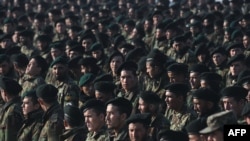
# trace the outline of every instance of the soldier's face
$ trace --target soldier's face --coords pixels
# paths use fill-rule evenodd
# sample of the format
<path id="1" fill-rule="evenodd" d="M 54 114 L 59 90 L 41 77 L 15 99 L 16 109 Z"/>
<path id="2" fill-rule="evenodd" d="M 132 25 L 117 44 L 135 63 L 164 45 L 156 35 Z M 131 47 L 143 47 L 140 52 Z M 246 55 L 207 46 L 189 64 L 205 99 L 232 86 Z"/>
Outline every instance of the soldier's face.
<path id="1" fill-rule="evenodd" d="M 213 62 L 216 66 L 218 66 L 227 58 L 225 56 L 219 53 L 215 53 L 212 58 Z"/>
<path id="2" fill-rule="evenodd" d="M 106 109 L 106 116 L 105 118 L 107 127 L 110 129 L 117 129 L 121 128 L 121 127 L 123 124 L 126 118 L 126 115 L 124 113 L 122 114 L 118 111 L 118 107 L 115 106 L 111 104 L 108 104 L 108 105 Z"/>
<path id="3" fill-rule="evenodd" d="M 63 64 L 56 64 L 52 67 L 52 71 L 54 75 L 55 75 L 57 80 L 62 80 L 60 79 L 64 78 L 67 73 L 67 69 L 68 70 L 66 66 Z"/>
<path id="4" fill-rule="evenodd" d="M 232 76 L 238 76 L 238 75 L 241 71 L 245 69 L 245 65 L 239 61 L 234 61 L 236 62 L 232 62 L 229 69 Z"/>
<path id="5" fill-rule="evenodd" d="M 25 116 L 29 115 L 27 114 L 29 113 L 36 110 L 40 107 L 39 103 L 34 104 L 32 101 L 33 100 L 29 97 L 25 97 L 23 100 L 22 107 L 23 115 Z"/>
<path id="6" fill-rule="evenodd" d="M 180 96 L 178 96 L 171 92 L 167 90 L 166 89 L 165 96 L 165 101 L 167 105 L 168 108 L 173 109 L 177 109 L 175 108 L 179 107 L 181 101 Z"/>
<path id="7" fill-rule="evenodd" d="M 200 87 L 200 81 L 199 74 L 195 72 L 190 72 L 189 78 L 189 82 L 190 84 L 192 89 L 196 89 Z"/>
<path id="8" fill-rule="evenodd" d="M 137 103 L 139 103 L 138 108 L 141 114 L 142 113 L 146 113 L 150 112 L 148 104 L 144 102 L 145 101 L 141 98 L 139 98 L 139 102 Z"/>
<path id="9" fill-rule="evenodd" d="M 182 75 L 178 74 L 178 75 L 173 72 L 169 71 L 168 72 L 167 74 L 169 78 L 169 82 L 171 83 L 184 82 L 185 82 L 185 78 L 184 75 Z"/>
<path id="10" fill-rule="evenodd" d="M 193 101 L 194 109 L 197 113 L 199 115 L 206 113 L 208 111 L 209 107 L 208 105 L 209 105 L 207 101 L 195 98 L 193 98 Z"/>
<path id="11" fill-rule="evenodd" d="M 222 100 L 224 110 L 232 110 L 236 113 L 241 113 L 238 111 L 242 111 L 239 109 L 242 109 L 244 104 L 241 102 L 239 101 L 238 103 L 234 98 L 230 97 L 223 97 Z"/>
<path id="12" fill-rule="evenodd" d="M 4 75 L 8 73 L 10 69 L 10 64 L 7 62 L 5 61 L 1 63 L 0 66 L 0 75 Z"/>
<path id="13" fill-rule="evenodd" d="M 137 76 L 136 76 L 131 72 L 133 71 L 126 70 L 122 70 L 120 76 L 120 81 L 123 89 L 128 90 L 128 91 L 134 88 L 137 84 Z"/>
<path id="14" fill-rule="evenodd" d="M 151 65 L 151 62 L 146 62 L 146 71 L 150 78 L 154 78 L 158 75 L 159 71 L 158 73 L 158 67 L 154 66 Z"/>
<path id="15" fill-rule="evenodd" d="M 105 103 L 110 99 L 113 97 L 109 96 L 112 94 L 105 93 L 95 90 L 95 97 L 96 99 L 104 102 Z"/>
<path id="16" fill-rule="evenodd" d="M 115 56 L 111 59 L 110 66 L 110 67 L 113 73 L 116 72 L 119 67 L 123 62 L 122 56 Z"/>
<path id="17" fill-rule="evenodd" d="M 33 57 L 29 62 L 29 63 L 26 68 L 26 72 L 25 73 L 29 75 L 34 76 L 40 73 L 41 69 L 38 65 L 35 59 Z"/>
<path id="18" fill-rule="evenodd" d="M 130 140 L 133 141 L 145 141 L 147 136 L 147 131 L 145 127 L 144 128 L 143 124 L 139 123 L 130 123 L 128 127 L 129 135 Z"/>
<path id="19" fill-rule="evenodd" d="M 85 124 L 86 124 L 88 131 L 93 132 L 95 132 L 99 130 L 104 124 L 104 116 L 103 114 L 99 114 L 99 116 L 93 109 L 89 109 L 85 111 L 84 112 Z"/>

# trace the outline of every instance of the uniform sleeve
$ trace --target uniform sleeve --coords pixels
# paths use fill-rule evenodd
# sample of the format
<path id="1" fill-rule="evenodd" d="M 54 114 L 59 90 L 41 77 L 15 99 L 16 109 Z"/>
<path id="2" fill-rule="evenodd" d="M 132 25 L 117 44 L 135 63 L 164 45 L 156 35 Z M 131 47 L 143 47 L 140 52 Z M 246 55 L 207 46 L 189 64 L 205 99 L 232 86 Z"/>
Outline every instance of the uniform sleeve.
<path id="1" fill-rule="evenodd" d="M 58 120 L 56 121 L 51 121 L 50 125 L 49 123 L 48 133 L 47 131 L 48 135 L 48 141 L 59 141 L 59 136 L 63 133 L 64 125 L 63 127 L 63 122 L 62 120 Z"/>
<path id="2" fill-rule="evenodd" d="M 38 141 L 39 140 L 40 132 L 41 134 L 42 124 L 41 123 L 37 123 L 34 129 L 33 128 L 32 137 L 32 141 Z"/>

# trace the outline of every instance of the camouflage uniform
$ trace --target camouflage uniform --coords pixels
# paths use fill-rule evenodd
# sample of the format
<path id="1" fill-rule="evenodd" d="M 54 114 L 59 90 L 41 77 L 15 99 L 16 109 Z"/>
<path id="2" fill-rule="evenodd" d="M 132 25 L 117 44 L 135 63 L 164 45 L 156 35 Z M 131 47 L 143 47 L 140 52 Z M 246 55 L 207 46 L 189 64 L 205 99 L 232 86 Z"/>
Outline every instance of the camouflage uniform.
<path id="1" fill-rule="evenodd" d="M 65 40 L 68 38 L 67 33 L 63 34 L 60 34 L 56 33 L 53 38 L 52 41 L 53 42 Z"/>
<path id="2" fill-rule="evenodd" d="M 67 130 L 61 135 L 60 136 L 60 141 L 84 141 L 86 139 L 86 135 L 85 132 L 86 132 L 84 128 L 85 127 L 77 127 L 75 128 L 74 128 Z"/>
<path id="3" fill-rule="evenodd" d="M 186 53 L 185 53 L 181 55 L 175 52 L 176 51 L 172 48 L 167 52 L 167 56 L 168 56 L 174 60 L 179 63 L 184 63 L 190 66 L 193 64 L 197 63 L 198 62 L 193 52 L 189 49 L 186 50 Z"/>
<path id="4" fill-rule="evenodd" d="M 45 83 L 44 79 L 40 76 L 35 76 L 33 77 L 28 75 L 24 75 L 19 81 L 19 83 L 22 87 L 23 89 L 21 93 L 21 96 L 23 96 L 23 93 L 26 91 L 33 90 L 31 89 L 36 89 L 39 85 L 44 84 L 45 84 Z"/>
<path id="5" fill-rule="evenodd" d="M 64 128 L 63 120 L 64 118 L 64 114 L 62 109 L 59 104 L 60 103 L 56 103 L 53 105 L 44 113 L 43 118 L 43 125 L 44 125 L 42 129 L 39 137 L 39 141 L 59 141 L 59 134 L 60 136 L 63 132 Z"/>
<path id="6" fill-rule="evenodd" d="M 237 76 L 233 77 L 230 73 L 231 72 L 228 72 L 225 77 L 224 80 L 225 78 L 224 83 L 225 81 L 225 87 L 232 86 L 236 84 L 237 80 Z"/>
<path id="7" fill-rule="evenodd" d="M 99 130 L 98 133 L 91 132 L 90 131 L 87 135 L 86 141 L 109 141 L 109 135 L 107 130 L 106 127 L 101 127 L 103 128 Z"/>
<path id="8" fill-rule="evenodd" d="M 68 79 L 67 77 L 64 81 L 58 82 L 60 81 L 55 81 L 57 82 L 53 85 L 58 89 L 58 101 L 63 108 L 66 104 L 70 104 L 75 106 L 78 107 L 79 98 L 80 92 L 80 90 L 77 84 L 76 85 L 73 79 L 72 81 L 72 79 L 68 77 Z"/>
<path id="9" fill-rule="evenodd" d="M 196 118 L 195 116 L 196 115 L 192 113 L 187 110 L 187 107 L 183 107 L 182 111 L 180 112 L 175 111 L 171 109 L 167 109 L 165 113 L 165 117 L 170 120 L 170 129 L 176 131 L 182 131 L 184 130 L 186 125 L 190 123 L 190 122 Z"/>
<path id="10" fill-rule="evenodd" d="M 19 131 L 18 134 L 18 141 L 38 141 L 39 136 L 41 131 L 42 125 L 42 118 L 43 112 L 40 108 L 40 110 L 32 111 L 34 112 L 29 113 L 27 117 L 24 121 L 23 125 Z"/>
<path id="11" fill-rule="evenodd" d="M 20 97 L 17 97 L 4 104 L 0 112 L 0 141 L 17 141 L 17 134 L 22 125 L 23 118 L 21 106 L 21 101 Z"/>
<path id="12" fill-rule="evenodd" d="M 119 131 L 118 135 L 115 136 L 115 134 L 111 132 L 109 136 L 109 140 L 112 141 L 129 141 L 128 128 L 129 127 L 125 126 Z"/>

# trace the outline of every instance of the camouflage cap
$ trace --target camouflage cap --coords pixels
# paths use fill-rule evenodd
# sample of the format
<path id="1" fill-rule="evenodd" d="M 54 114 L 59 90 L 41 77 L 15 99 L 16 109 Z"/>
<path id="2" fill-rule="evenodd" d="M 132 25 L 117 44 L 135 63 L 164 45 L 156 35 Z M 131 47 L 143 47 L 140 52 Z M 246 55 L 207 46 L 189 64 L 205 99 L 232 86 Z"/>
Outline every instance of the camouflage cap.
<path id="1" fill-rule="evenodd" d="M 199 133 L 203 134 L 207 134 L 215 131 L 219 129 L 223 128 L 224 125 L 230 125 L 237 124 L 237 120 L 235 115 L 234 115 L 233 111 L 221 111 L 223 112 L 219 112 L 211 115 L 207 118 L 207 127 L 201 130 Z"/>

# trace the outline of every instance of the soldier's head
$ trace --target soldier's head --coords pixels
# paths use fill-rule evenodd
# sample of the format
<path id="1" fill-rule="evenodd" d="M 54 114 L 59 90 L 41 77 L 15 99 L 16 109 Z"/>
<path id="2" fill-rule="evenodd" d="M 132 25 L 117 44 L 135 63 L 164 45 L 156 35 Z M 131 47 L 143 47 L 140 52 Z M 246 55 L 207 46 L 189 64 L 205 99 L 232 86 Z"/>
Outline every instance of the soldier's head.
<path id="1" fill-rule="evenodd" d="M 18 96 L 19 94 L 22 90 L 22 88 L 17 81 L 13 80 L 12 78 L 6 77 L 1 77 L 0 80 L 0 88 L 1 96 L 3 100 L 3 101 L 7 102 L 12 98 Z"/>
<path id="2" fill-rule="evenodd" d="M 54 76 L 55 76 L 57 80 L 61 81 L 65 79 L 65 76 L 66 78 L 69 70 L 68 67 L 68 60 L 67 58 L 63 56 L 60 56 L 56 58 L 50 65 L 51 69 L 52 67 L 52 72 Z"/>
<path id="3" fill-rule="evenodd" d="M 53 60 L 55 60 L 57 57 L 65 55 L 65 46 L 63 42 L 61 41 L 55 41 L 57 42 L 53 42 L 49 45 L 50 49 L 50 53 Z"/>
<path id="4" fill-rule="evenodd" d="M 200 141 L 202 139 L 200 134 L 199 131 L 203 129 L 207 126 L 206 123 L 206 119 L 198 118 L 200 119 L 196 119 L 187 124 L 186 128 L 185 128 L 188 134 L 189 140 L 192 141 Z"/>
<path id="5" fill-rule="evenodd" d="M 25 73 L 31 76 L 37 76 L 35 75 L 45 76 L 46 72 L 47 74 L 48 65 L 46 61 L 43 57 L 39 56 L 35 56 L 31 57 L 31 58 L 26 68 L 26 69 Z"/>
<path id="6" fill-rule="evenodd" d="M 84 118 L 82 113 L 79 108 L 71 105 L 66 105 L 64 108 L 64 124 L 65 128 L 70 128 L 79 127 L 83 126 L 84 122 Z"/>
<path id="7" fill-rule="evenodd" d="M 39 86 L 38 87 L 36 90 L 36 94 L 38 98 L 38 101 L 41 106 L 41 107 L 45 112 L 52 104 L 57 103 L 57 97 L 58 89 L 54 86 L 50 84 L 43 84 Z"/>
<path id="8" fill-rule="evenodd" d="M 30 30 L 25 30 L 19 33 L 19 43 L 22 45 L 30 45 L 31 44 L 33 40 L 34 32 Z"/>
<path id="9" fill-rule="evenodd" d="M 189 67 L 189 83 L 192 89 L 196 89 L 200 87 L 200 75 L 204 72 L 209 72 L 209 71 L 208 67 L 202 64 L 195 64 Z"/>
<path id="10" fill-rule="evenodd" d="M 40 109 L 40 106 L 38 101 L 38 97 L 36 95 L 36 91 L 34 90 L 31 90 L 24 92 L 22 95 L 23 98 L 22 103 L 23 101 L 22 105 L 23 115 L 26 116 L 30 113 L 39 109 Z"/>
<path id="11" fill-rule="evenodd" d="M 113 98 L 115 96 L 114 91 L 116 89 L 116 85 L 113 82 L 109 81 L 98 81 L 100 82 L 95 82 L 94 84 L 95 94 L 95 98 L 104 102 L 105 103 L 109 100 Z"/>
<path id="12" fill-rule="evenodd" d="M 139 102 L 138 108 L 140 111 L 140 113 L 151 113 L 153 115 L 157 114 L 160 108 L 160 105 L 162 102 L 161 98 L 156 93 L 149 91 L 144 91 L 146 92 L 142 92 L 139 96 L 139 100 L 138 104 Z"/>
<path id="13" fill-rule="evenodd" d="M 95 58 L 91 57 L 84 57 L 86 58 L 81 58 L 78 63 L 81 67 L 81 73 L 84 74 L 88 73 L 92 73 L 96 74 L 97 72 L 95 71 L 99 70 L 96 68 L 98 67 L 96 63 L 97 63 L 97 60 Z"/>
<path id="14" fill-rule="evenodd" d="M 212 89 L 217 92 L 219 92 L 221 88 L 222 78 L 222 76 L 217 73 L 213 72 L 203 72 L 200 76 L 200 87 L 203 88 L 208 88 Z"/>
<path id="15" fill-rule="evenodd" d="M 11 60 L 10 62 L 10 57 L 8 55 L 2 54 L 0 56 L 0 75 L 4 76 L 5 75 L 10 72 L 13 66 L 12 65 Z"/>
<path id="16" fill-rule="evenodd" d="M 125 121 L 126 119 L 130 117 L 132 110 L 133 107 L 131 102 L 130 101 L 126 99 L 121 97 L 117 97 L 117 98 L 112 99 L 107 102 L 106 105 L 106 124 L 108 128 L 118 130 L 124 127 Z"/>
<path id="17" fill-rule="evenodd" d="M 244 50 L 244 46 L 243 43 L 239 42 L 234 42 L 236 43 L 233 43 L 229 45 L 228 45 L 226 49 L 230 57 L 232 57 L 239 54 L 243 54 Z"/>
<path id="18" fill-rule="evenodd" d="M 219 47 L 215 48 L 215 49 L 211 51 L 211 54 L 212 60 L 215 66 L 220 66 L 227 58 L 227 54 L 224 48 L 222 47 Z"/>
<path id="19" fill-rule="evenodd" d="M 187 81 L 188 71 L 188 66 L 186 64 L 182 63 L 175 63 L 171 64 L 170 66 L 168 66 L 167 70 L 167 74 L 169 78 L 170 83 L 185 83 Z"/>
<path id="20" fill-rule="evenodd" d="M 87 73 L 83 75 L 82 75 L 79 82 L 79 86 L 82 92 L 86 95 L 92 97 L 96 96 L 95 95 L 94 83 L 95 75 L 91 73 Z"/>
<path id="21" fill-rule="evenodd" d="M 250 101 L 250 70 L 247 69 L 239 73 L 238 77 L 237 78 L 237 85 L 242 87 L 246 89 L 247 91 L 248 89 L 248 95 L 246 97 L 247 101 Z"/>
<path id="22" fill-rule="evenodd" d="M 245 59 L 245 55 L 243 54 L 239 54 L 237 55 L 232 57 L 228 60 L 227 65 L 229 66 L 229 70 L 231 75 L 236 77 L 237 75 L 238 77 L 239 73 L 247 68 Z"/>

